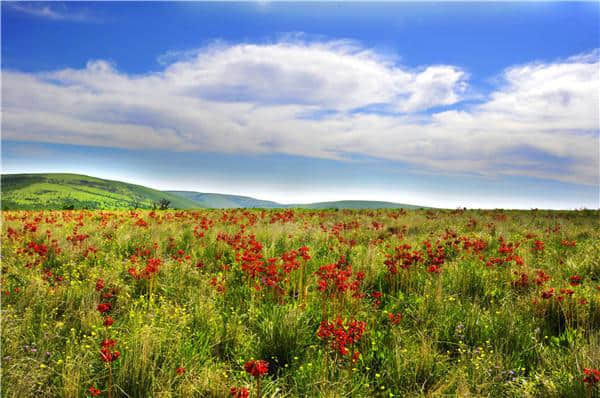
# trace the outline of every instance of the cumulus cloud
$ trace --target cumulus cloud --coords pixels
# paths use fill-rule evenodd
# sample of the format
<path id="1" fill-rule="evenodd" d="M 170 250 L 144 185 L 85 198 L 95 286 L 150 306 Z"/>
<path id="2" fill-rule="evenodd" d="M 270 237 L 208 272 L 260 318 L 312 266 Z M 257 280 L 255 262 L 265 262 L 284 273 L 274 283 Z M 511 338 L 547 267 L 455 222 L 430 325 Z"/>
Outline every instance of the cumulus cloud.
<path id="1" fill-rule="evenodd" d="M 278 153 L 343 160 L 358 155 L 409 163 L 429 170 L 490 175 L 513 174 L 588 184 L 598 184 L 598 118 L 599 60 L 598 51 L 558 61 L 515 66 L 503 72 L 500 85 L 480 104 L 455 108 L 469 93 L 467 72 L 453 65 L 430 65 L 415 69 L 404 67 L 392 59 L 350 41 L 306 42 L 290 40 L 267 44 L 218 44 L 185 54 L 181 60 L 171 57 L 161 72 L 142 75 L 126 75 L 105 61 L 91 61 L 84 69 L 66 69 L 36 74 L 3 71 L 3 139 L 131 148 L 167 148 L 171 150 L 258 153 Z"/>

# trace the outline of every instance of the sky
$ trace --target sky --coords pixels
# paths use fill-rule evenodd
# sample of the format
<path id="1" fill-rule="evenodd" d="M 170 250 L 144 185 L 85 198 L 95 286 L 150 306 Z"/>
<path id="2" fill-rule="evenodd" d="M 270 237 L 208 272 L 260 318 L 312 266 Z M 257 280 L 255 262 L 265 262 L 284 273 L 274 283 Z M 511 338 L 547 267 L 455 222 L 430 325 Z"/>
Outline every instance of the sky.
<path id="1" fill-rule="evenodd" d="M 289 204 L 345 199 L 376 200 L 449 208 L 600 208 L 600 103 L 600 2 L 460 3 L 298 3 L 261 1 L 240 3 L 144 2 L 1 2 L 2 133 L 2 172 L 73 172 L 165 189 L 240 194 Z"/>

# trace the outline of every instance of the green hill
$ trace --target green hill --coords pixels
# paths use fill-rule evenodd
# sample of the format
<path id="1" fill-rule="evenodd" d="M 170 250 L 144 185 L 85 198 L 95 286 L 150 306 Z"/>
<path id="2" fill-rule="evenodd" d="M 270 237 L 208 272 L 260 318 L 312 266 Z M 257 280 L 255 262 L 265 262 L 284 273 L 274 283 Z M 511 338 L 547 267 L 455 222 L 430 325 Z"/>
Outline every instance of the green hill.
<path id="1" fill-rule="evenodd" d="M 6 174 L 1 176 L 2 208 L 6 210 L 13 209 L 63 209 L 67 208 L 82 209 L 117 209 L 138 207 L 143 208 L 152 208 L 153 204 L 163 199 L 170 201 L 169 208 L 178 208 L 182 209 L 203 207 L 197 203 L 183 197 L 137 185 L 74 174 Z"/>
<path id="2" fill-rule="evenodd" d="M 281 208 L 286 206 L 276 202 L 257 199 L 251 197 L 225 194 L 193 192 L 189 191 L 166 191 L 166 192 L 192 200 L 203 207 L 214 208 Z"/>
<path id="3" fill-rule="evenodd" d="M 321 202 L 306 204 L 283 204 L 271 201 L 256 199 L 251 197 L 243 196 L 185 191 L 166 191 L 172 194 L 180 196 L 194 201 L 203 207 L 212 208 L 294 208 L 317 209 L 372 209 L 395 208 L 420 208 L 420 206 L 380 201 L 364 201 L 352 200 L 325 202 Z"/>
<path id="4" fill-rule="evenodd" d="M 138 185 L 75 174 L 6 174 L 1 176 L 2 209 L 7 210 L 74 209 L 103 209 L 152 208 L 154 203 L 164 200 L 170 201 L 169 208 L 181 209 L 200 208 L 291 208 L 324 209 L 330 208 L 347 209 L 410 208 L 417 208 L 418 206 L 387 202 L 373 201 L 340 201 L 305 204 L 284 204 L 245 196 L 185 191 L 160 191 Z"/>

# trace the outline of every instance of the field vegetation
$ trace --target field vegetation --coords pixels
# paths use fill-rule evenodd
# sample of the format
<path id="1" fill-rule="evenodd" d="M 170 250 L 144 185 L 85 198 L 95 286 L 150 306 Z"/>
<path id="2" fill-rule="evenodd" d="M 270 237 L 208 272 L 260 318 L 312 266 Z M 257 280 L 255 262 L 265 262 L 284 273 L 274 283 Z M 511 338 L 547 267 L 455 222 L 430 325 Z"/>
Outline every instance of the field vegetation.
<path id="1" fill-rule="evenodd" d="M 600 239 L 599 211 L 329 210 L 236 210 L 150 211 L 3 211 L 2 216 L 2 359 L 2 396 L 9 397 L 385 397 L 428 396 L 550 397 L 599 397 L 600 361 Z"/>

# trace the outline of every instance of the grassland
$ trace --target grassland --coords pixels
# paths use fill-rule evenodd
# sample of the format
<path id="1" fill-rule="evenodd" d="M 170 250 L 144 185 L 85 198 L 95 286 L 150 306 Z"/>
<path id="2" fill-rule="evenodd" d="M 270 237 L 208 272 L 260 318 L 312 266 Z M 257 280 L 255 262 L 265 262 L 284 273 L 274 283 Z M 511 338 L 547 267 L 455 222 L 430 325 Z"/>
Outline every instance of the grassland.
<path id="1" fill-rule="evenodd" d="M 125 209 L 134 207 L 145 208 L 152 208 L 153 204 L 163 199 L 168 200 L 171 208 L 178 208 L 185 209 L 202 207 L 198 204 L 188 199 L 142 186 L 81 175 L 73 174 L 6 174 L 1 176 L 2 194 L 2 206 L 3 210 L 60 209 L 68 207 L 76 209 Z"/>
<path id="2" fill-rule="evenodd" d="M 598 397 L 598 385 L 583 372 L 600 368 L 600 238 L 599 211 L 554 212 L 544 211 L 345 210 L 335 211 L 293 210 L 202 210 L 194 211 L 48 211 L 2 212 L 2 397 L 82 397 L 98 393 L 104 397 L 228 397 L 232 388 L 247 389 L 250 395 L 265 397 L 408 397 L 430 396 L 543 397 Z M 268 372 L 258 380 L 244 370 L 244 364 L 253 359 L 268 361 Z"/>

